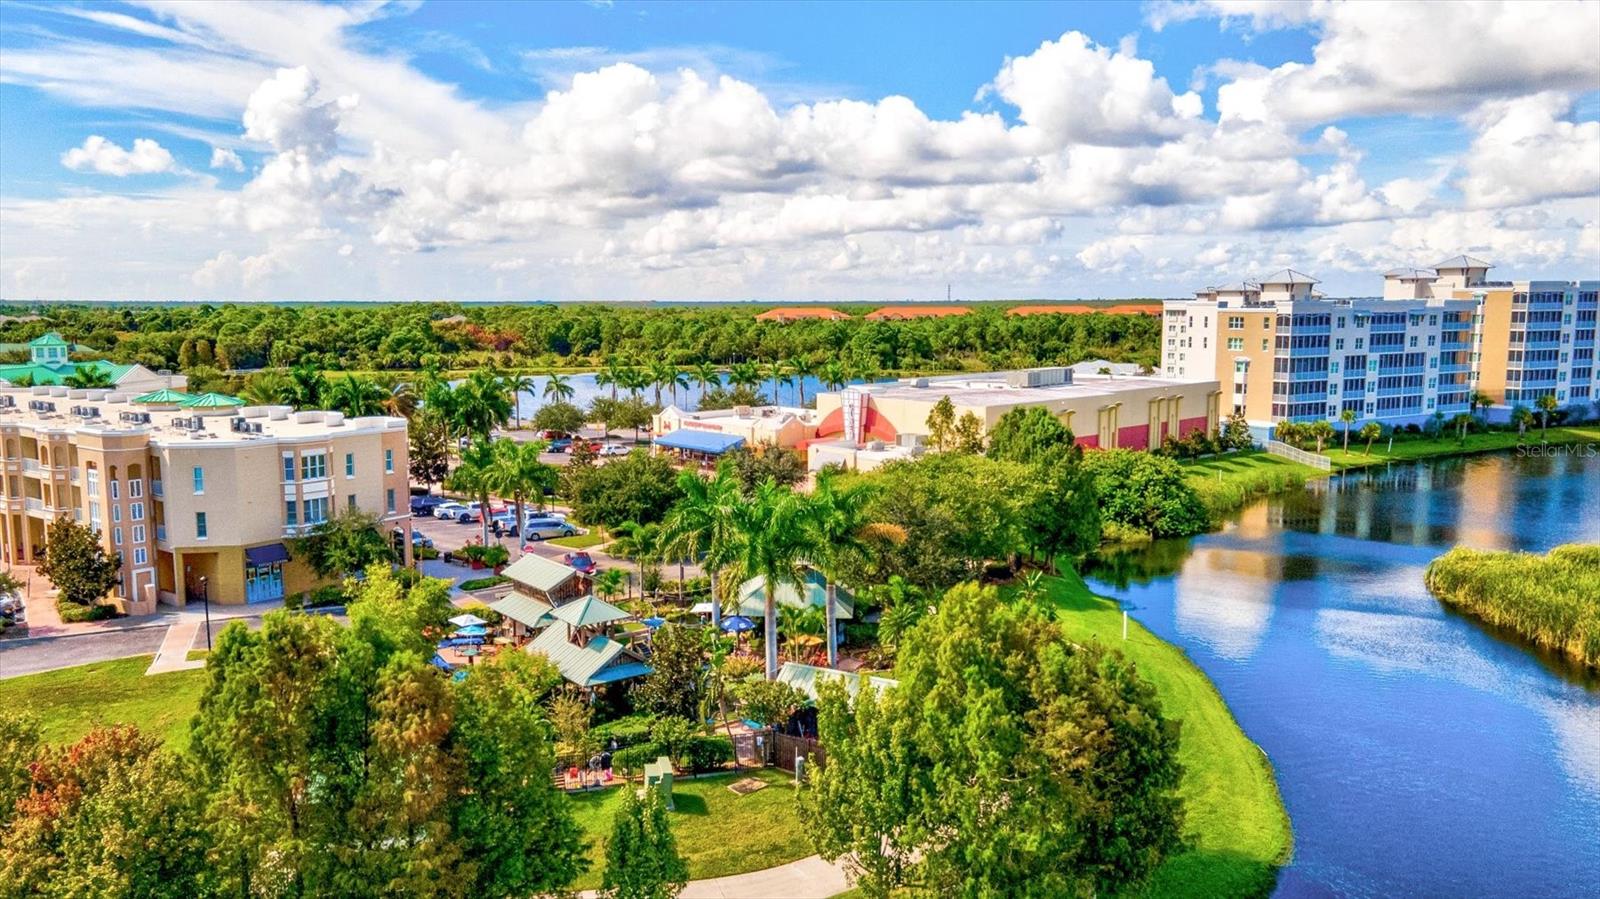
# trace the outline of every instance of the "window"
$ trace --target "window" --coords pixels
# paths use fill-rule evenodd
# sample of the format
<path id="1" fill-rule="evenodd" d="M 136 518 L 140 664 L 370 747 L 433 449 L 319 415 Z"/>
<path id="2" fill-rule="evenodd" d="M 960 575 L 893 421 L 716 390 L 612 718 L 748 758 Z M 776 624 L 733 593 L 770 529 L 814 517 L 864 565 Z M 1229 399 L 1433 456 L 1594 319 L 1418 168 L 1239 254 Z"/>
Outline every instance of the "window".
<path id="1" fill-rule="evenodd" d="M 394 488 L 390 488 L 386 490 L 386 512 L 393 515 L 396 511 L 396 497 Z"/>
<path id="2" fill-rule="evenodd" d="M 114 500 L 120 498 L 120 490 L 119 488 L 120 482 L 114 479 L 110 481 L 111 498 Z"/>
<path id="3" fill-rule="evenodd" d="M 1228 338 L 1227 347 L 1229 351 L 1243 351 L 1243 338 Z"/>
<path id="4" fill-rule="evenodd" d="M 193 468 L 193 493 L 196 495 L 203 495 L 204 491 L 204 473 L 202 467 L 197 466 Z"/>
<path id="5" fill-rule="evenodd" d="M 345 474 L 346 478 L 353 478 L 355 475 L 355 458 L 353 453 L 345 453 Z"/>
<path id="6" fill-rule="evenodd" d="M 133 555 L 133 561 L 135 565 L 142 565 L 147 564 L 148 560 L 147 550 L 143 546 L 134 548 Z"/>
<path id="7" fill-rule="evenodd" d="M 115 504 L 111 505 L 112 519 L 113 522 L 121 522 L 121 507 Z"/>
<path id="8" fill-rule="evenodd" d="M 1364 348 L 1364 338 L 1358 336 L 1355 340 L 1354 348 L 1359 350 Z"/>
<path id="9" fill-rule="evenodd" d="M 293 482 L 295 478 L 294 460 L 292 454 L 287 454 L 283 456 L 283 480 L 286 482 Z"/>
<path id="10" fill-rule="evenodd" d="M 313 453 L 301 455 L 301 476 L 302 480 L 322 479 L 327 477 L 327 457 L 325 453 Z"/>
<path id="11" fill-rule="evenodd" d="M 312 525 L 323 523 L 327 520 L 329 511 L 329 497 L 316 497 L 303 500 L 303 524 Z"/>
<path id="12" fill-rule="evenodd" d="M 1334 342 L 1334 349 L 1341 352 L 1344 348 L 1345 342 L 1344 338 L 1336 338 Z"/>
<path id="13" fill-rule="evenodd" d="M 195 520 L 196 538 L 200 540 L 207 539 L 208 534 L 207 519 L 207 513 L 198 511 L 195 515 Z"/>
<path id="14" fill-rule="evenodd" d="M 144 520 L 144 504 L 141 502 L 134 502 L 130 504 L 130 520 L 135 521 L 140 521 Z"/>
<path id="15" fill-rule="evenodd" d="M 1228 319 L 1228 328 L 1231 330 L 1242 330 L 1244 327 L 1244 316 L 1230 316 Z"/>
<path id="16" fill-rule="evenodd" d="M 135 498 L 142 497 L 143 493 L 143 479 L 134 479 L 129 481 L 129 496 Z"/>
<path id="17" fill-rule="evenodd" d="M 96 500 L 92 500 L 89 504 L 90 520 L 92 525 L 98 527 L 101 520 L 101 508 L 100 503 Z"/>
<path id="18" fill-rule="evenodd" d="M 1269 339 L 1263 338 L 1261 342 L 1261 350 L 1266 352 L 1269 348 Z"/>
<path id="19" fill-rule="evenodd" d="M 123 543 L 123 532 L 121 528 L 115 528 L 113 531 L 113 541 L 115 546 L 121 546 Z"/>
<path id="20" fill-rule="evenodd" d="M 295 500 L 290 499 L 285 501 L 285 522 L 286 526 L 292 527 L 297 525 L 297 505 Z"/>
<path id="21" fill-rule="evenodd" d="M 354 510 L 357 506 L 357 498 L 356 494 L 349 494 L 347 497 L 347 509 Z"/>
<path id="22" fill-rule="evenodd" d="M 1416 348 L 1418 345 L 1418 338 L 1415 334 L 1409 337 L 1409 344 L 1408 344 L 1410 348 Z"/>
<path id="23" fill-rule="evenodd" d="M 142 544 L 146 542 L 146 527 L 142 525 L 135 525 L 132 530 L 132 538 L 135 544 Z"/>
<path id="24" fill-rule="evenodd" d="M 384 467 L 385 473 L 392 474 L 394 471 L 394 451 L 391 449 L 385 449 L 384 454 Z"/>

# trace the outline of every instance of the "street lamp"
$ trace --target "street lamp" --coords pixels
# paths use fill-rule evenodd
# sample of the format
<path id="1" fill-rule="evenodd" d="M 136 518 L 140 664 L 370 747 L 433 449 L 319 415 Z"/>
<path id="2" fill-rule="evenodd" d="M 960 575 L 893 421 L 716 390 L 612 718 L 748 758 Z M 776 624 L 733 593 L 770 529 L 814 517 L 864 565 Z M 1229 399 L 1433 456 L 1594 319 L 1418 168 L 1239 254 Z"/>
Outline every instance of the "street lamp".
<path id="1" fill-rule="evenodd" d="M 209 655 L 212 648 L 210 627 L 209 610 L 208 581 L 207 577 L 202 575 L 198 581 L 200 591 L 203 604 L 205 619 L 205 628 L 207 643 L 207 651 Z"/>

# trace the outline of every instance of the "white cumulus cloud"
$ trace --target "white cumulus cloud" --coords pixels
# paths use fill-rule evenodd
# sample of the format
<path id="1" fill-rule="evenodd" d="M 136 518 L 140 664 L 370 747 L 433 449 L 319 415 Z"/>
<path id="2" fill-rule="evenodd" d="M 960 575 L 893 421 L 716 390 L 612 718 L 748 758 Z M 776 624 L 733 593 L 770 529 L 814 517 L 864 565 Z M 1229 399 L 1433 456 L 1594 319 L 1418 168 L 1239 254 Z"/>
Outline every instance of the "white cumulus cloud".
<path id="1" fill-rule="evenodd" d="M 99 135 L 89 135 L 81 146 L 70 149 L 61 155 L 61 164 L 74 171 L 91 172 L 119 177 L 166 172 L 175 169 L 175 161 L 169 152 L 153 139 L 135 138 L 131 149 L 127 149 Z"/>

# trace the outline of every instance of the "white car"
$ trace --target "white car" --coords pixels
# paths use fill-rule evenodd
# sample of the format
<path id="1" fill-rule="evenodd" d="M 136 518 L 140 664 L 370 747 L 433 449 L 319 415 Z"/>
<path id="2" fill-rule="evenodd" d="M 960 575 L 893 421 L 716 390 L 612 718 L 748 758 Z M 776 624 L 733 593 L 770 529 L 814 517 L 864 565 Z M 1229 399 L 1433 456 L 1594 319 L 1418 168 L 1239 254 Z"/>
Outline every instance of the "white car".
<path id="1" fill-rule="evenodd" d="M 468 507 L 462 503 L 452 501 L 441 504 L 434 509 L 434 517 L 443 520 L 459 520 L 460 514 L 466 511 Z"/>
<path id="2" fill-rule="evenodd" d="M 479 521 L 481 517 L 483 508 L 483 504 L 479 502 L 471 502 L 464 504 L 464 509 L 455 516 L 455 520 L 462 523 L 470 523 Z"/>
<path id="3" fill-rule="evenodd" d="M 596 455 L 603 457 L 610 456 L 624 456 L 631 452 L 632 448 L 623 444 L 613 443 L 602 444 Z"/>

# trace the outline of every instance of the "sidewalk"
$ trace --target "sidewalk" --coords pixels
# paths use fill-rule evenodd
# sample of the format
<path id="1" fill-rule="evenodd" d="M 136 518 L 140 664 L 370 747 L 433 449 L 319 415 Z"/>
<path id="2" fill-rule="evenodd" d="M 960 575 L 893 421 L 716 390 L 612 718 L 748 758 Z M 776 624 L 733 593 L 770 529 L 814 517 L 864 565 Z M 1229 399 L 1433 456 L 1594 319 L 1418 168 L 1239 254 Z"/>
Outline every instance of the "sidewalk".
<path id="1" fill-rule="evenodd" d="M 689 882 L 679 899 L 752 899 L 756 897 L 783 897 L 787 899 L 826 899 L 848 891 L 852 887 L 843 864 L 827 862 L 814 855 L 784 865 L 738 875 Z M 593 899 L 598 892 L 590 890 L 579 894 L 585 899 Z"/>
<path id="2" fill-rule="evenodd" d="M 151 664 L 145 673 L 149 675 L 204 667 L 204 659 L 190 660 L 188 654 L 205 621 L 202 615 L 184 613 L 179 615 L 179 621 L 169 628 Z"/>

